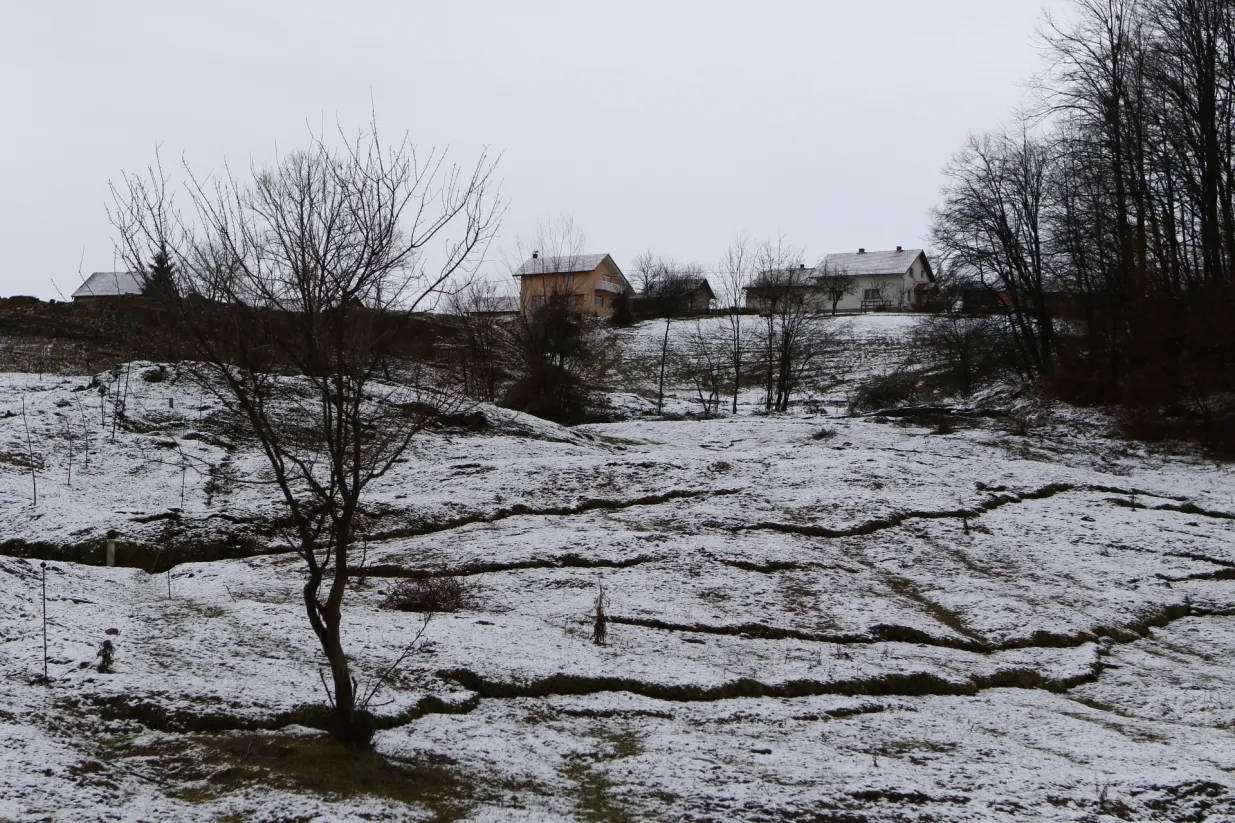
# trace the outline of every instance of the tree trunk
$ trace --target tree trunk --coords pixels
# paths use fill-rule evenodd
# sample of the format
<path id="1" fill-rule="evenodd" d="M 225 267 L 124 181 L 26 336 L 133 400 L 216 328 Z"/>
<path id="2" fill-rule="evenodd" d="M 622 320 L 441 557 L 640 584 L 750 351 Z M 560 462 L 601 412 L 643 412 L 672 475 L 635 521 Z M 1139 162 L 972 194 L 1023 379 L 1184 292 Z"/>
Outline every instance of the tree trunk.
<path id="1" fill-rule="evenodd" d="M 368 713 L 359 710 L 356 704 L 356 683 L 350 671 L 350 663 L 341 642 L 341 625 L 342 619 L 341 594 L 346 585 L 346 552 L 343 552 L 342 576 L 336 563 L 336 578 L 326 603 L 322 604 L 318 598 L 324 574 L 320 566 L 311 571 L 303 591 L 306 612 L 330 668 L 332 715 L 330 733 L 346 745 L 358 748 L 369 748 L 374 730 Z"/>
<path id="2" fill-rule="evenodd" d="M 666 318 L 666 323 L 662 346 L 658 388 L 658 393 L 657 414 L 663 414 L 664 387 L 667 359 L 668 342 L 670 329 L 670 320 Z"/>

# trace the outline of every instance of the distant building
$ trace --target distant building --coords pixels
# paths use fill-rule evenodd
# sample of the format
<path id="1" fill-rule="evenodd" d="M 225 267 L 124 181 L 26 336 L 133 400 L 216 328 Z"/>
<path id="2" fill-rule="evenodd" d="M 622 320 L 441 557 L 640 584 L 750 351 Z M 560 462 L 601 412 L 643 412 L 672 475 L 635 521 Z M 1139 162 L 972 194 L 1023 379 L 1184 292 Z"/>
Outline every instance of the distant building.
<path id="1" fill-rule="evenodd" d="M 609 254 L 599 254 L 543 257 L 536 251 L 514 274 L 520 281 L 520 309 L 523 314 L 531 314 L 551 300 L 562 300 L 584 313 L 607 318 L 613 314 L 613 299 L 631 291 L 630 284 Z"/>
<path id="2" fill-rule="evenodd" d="M 686 315 L 708 315 L 711 309 L 711 304 L 715 299 L 715 295 L 706 278 L 701 278 L 691 282 L 689 291 L 684 295 Z"/>
<path id="3" fill-rule="evenodd" d="M 826 292 L 829 277 L 844 277 L 850 285 L 837 304 L 836 310 L 848 312 L 910 308 L 922 301 L 929 292 L 933 291 L 935 280 L 932 268 L 923 250 L 897 248 L 893 251 L 868 252 L 862 248 L 856 253 L 829 254 L 816 268 L 815 274 Z M 831 310 L 831 298 L 825 294 L 826 310 Z"/>
<path id="4" fill-rule="evenodd" d="M 632 297 L 631 308 L 636 317 L 646 318 L 703 316 L 710 313 L 712 303 L 715 299 L 715 295 L 706 278 L 671 278 L 655 287 L 651 294 L 641 293 Z"/>
<path id="5" fill-rule="evenodd" d="M 73 301 L 81 301 L 128 296 L 141 296 L 144 291 L 144 285 L 140 276 L 133 272 L 94 272 L 87 279 L 72 295 Z"/>
<path id="6" fill-rule="evenodd" d="M 858 312 L 908 309 L 920 304 L 935 289 L 935 277 L 924 250 L 898 247 L 893 251 L 884 251 L 829 254 L 813 269 L 792 272 L 793 276 L 784 278 L 795 292 L 801 295 L 811 311 L 831 312 L 834 304 L 836 312 Z M 747 306 L 760 311 L 768 302 L 768 287 L 757 284 L 746 289 Z"/>

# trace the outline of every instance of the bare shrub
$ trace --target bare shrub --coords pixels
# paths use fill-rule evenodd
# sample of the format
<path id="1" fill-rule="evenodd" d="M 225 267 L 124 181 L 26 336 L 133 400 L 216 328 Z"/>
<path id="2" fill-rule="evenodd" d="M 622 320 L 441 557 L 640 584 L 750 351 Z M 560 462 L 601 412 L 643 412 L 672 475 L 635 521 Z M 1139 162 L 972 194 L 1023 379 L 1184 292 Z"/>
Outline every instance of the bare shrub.
<path id="1" fill-rule="evenodd" d="M 507 382 L 512 365 L 501 313 L 512 303 L 517 303 L 518 297 L 504 294 L 492 281 L 477 280 L 450 296 L 446 302 L 447 309 L 455 318 L 458 335 L 451 352 L 451 364 L 469 396 L 492 403 L 497 402 L 502 386 Z"/>
<path id="2" fill-rule="evenodd" d="M 967 397 L 981 379 L 991 377 L 1002 369 L 1012 370 L 1014 359 L 996 320 L 987 316 L 952 313 L 922 315 L 915 324 L 913 337 L 931 364 L 941 371 L 950 389 Z"/>
<path id="3" fill-rule="evenodd" d="M 99 649 L 96 656 L 99 661 L 97 671 L 102 674 L 107 674 L 113 671 L 115 648 L 113 642 L 109 639 L 104 639 L 100 645 Z"/>
<path id="4" fill-rule="evenodd" d="M 146 370 L 142 374 L 142 378 L 145 382 L 152 383 L 160 383 L 165 381 L 168 376 L 168 371 L 165 365 L 161 364 Z"/>
<path id="5" fill-rule="evenodd" d="M 1007 433 L 1017 436 L 1025 437 L 1030 435 L 1040 426 L 1041 422 L 1039 415 L 1028 409 L 1018 409 L 1007 416 L 1003 422 L 1003 428 Z"/>
<path id="6" fill-rule="evenodd" d="M 477 587 L 467 578 L 445 575 L 416 579 L 403 580 L 393 587 L 381 604 L 382 608 L 399 611 L 423 613 L 455 612 L 471 608 L 476 603 Z"/>
<path id="7" fill-rule="evenodd" d="M 815 431 L 811 436 L 813 440 L 820 441 L 829 440 L 835 438 L 838 433 L 835 429 L 826 427 Z"/>
<path id="8" fill-rule="evenodd" d="M 605 645 L 607 641 L 607 631 L 608 617 L 606 611 L 608 600 L 603 585 L 600 584 L 594 605 L 593 618 L 593 631 L 592 640 L 595 645 Z"/>
<path id="9" fill-rule="evenodd" d="M 545 303 L 530 314 L 520 316 L 504 326 L 511 348 L 519 358 L 514 368 L 514 380 L 502 398 L 503 406 L 568 425 L 591 420 L 602 404 L 593 386 L 603 368 L 604 348 L 600 327 L 585 317 L 569 299 L 570 295 L 551 292 L 546 296 Z"/>
<path id="10" fill-rule="evenodd" d="M 677 354 L 674 370 L 678 378 L 690 384 L 694 389 L 694 397 L 704 417 L 711 418 L 718 414 L 721 403 L 722 394 L 727 388 L 728 356 L 725 349 L 727 339 L 696 320 L 686 334 L 683 348 Z"/>
<path id="11" fill-rule="evenodd" d="M 872 411 L 914 404 L 919 400 L 919 382 L 916 375 L 901 372 L 873 378 L 860 385 L 850 400 L 851 406 L 856 410 Z"/>

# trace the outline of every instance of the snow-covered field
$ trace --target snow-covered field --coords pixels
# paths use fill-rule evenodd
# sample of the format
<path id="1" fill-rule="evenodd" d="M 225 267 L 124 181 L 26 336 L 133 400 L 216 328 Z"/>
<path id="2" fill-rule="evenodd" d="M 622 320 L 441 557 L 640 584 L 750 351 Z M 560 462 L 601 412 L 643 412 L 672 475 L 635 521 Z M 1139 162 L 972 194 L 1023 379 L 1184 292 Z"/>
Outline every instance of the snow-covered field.
<path id="1" fill-rule="evenodd" d="M 922 365 L 922 356 L 913 339 L 912 328 L 918 317 L 912 314 L 881 313 L 854 315 L 818 316 L 813 320 L 832 341 L 824 354 L 813 361 L 804 381 L 803 395 L 834 410 L 846 407 L 847 390 L 870 376 Z M 663 320 L 645 321 L 631 328 L 611 332 L 615 341 L 622 349 L 621 383 L 641 387 L 643 400 L 624 394 L 613 397 L 616 406 L 626 413 L 655 413 L 655 399 L 662 354 L 671 362 L 690 353 L 694 340 L 712 340 L 716 351 L 728 351 L 732 318 L 721 315 L 696 319 L 679 319 L 669 322 L 667 347 L 665 338 L 666 324 Z M 700 414 L 699 396 L 691 385 L 673 382 L 672 364 L 664 402 L 664 413 L 679 415 Z M 761 357 L 760 332 L 765 319 L 755 316 L 738 317 L 742 349 L 747 369 Z M 762 406 L 763 388 L 752 384 L 749 377 L 739 396 L 739 410 L 749 412 Z M 728 408 L 728 397 L 722 405 Z"/>
<path id="2" fill-rule="evenodd" d="M 1230 466 L 1111 440 L 1099 415 L 1060 411 L 1027 437 L 1005 433 L 995 420 L 959 420 L 952 434 L 882 419 L 797 415 L 591 425 L 570 430 L 486 406 L 489 431 L 431 433 L 372 497 L 365 564 L 375 572 L 351 588 L 344 636 L 363 688 L 397 657 L 422 625 L 418 615 L 380 608 L 401 573 L 462 571 L 475 590 L 472 610 L 432 617 L 422 645 L 375 700 L 378 760 L 343 753 L 306 726 L 305 707 L 325 702 L 318 654 L 301 606 L 299 560 L 285 553 L 177 565 L 167 574 L 48 560 L 46 572 L 49 684 L 43 685 L 42 572 L 38 558 L 0 557 L 0 821 L 309 820 L 748 821 L 1235 820 L 1235 473 Z M 262 549 L 274 507 L 256 453 L 212 425 L 212 408 L 171 371 L 148 383 L 149 364 L 128 373 L 128 425 L 111 429 L 108 411 L 127 374 L 103 375 L 104 400 L 88 378 L 0 375 L 0 540 L 8 553 L 100 558 L 109 531 L 127 548 L 218 544 Z M 611 619 L 607 646 L 592 645 L 590 611 L 603 584 Z M 115 673 L 99 674 L 92 664 L 104 638 L 116 646 Z"/>

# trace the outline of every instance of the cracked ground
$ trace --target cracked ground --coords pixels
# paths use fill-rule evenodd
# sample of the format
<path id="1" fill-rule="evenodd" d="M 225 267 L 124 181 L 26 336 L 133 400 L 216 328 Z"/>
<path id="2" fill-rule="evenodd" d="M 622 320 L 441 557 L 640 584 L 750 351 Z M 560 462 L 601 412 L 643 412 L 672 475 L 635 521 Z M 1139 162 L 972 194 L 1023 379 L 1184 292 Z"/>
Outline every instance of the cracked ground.
<path id="1" fill-rule="evenodd" d="M 372 704 L 381 721 L 373 760 L 338 753 L 314 728 L 312 707 L 324 703 L 318 654 L 299 603 L 300 562 L 263 535 L 273 509 L 262 487 L 242 482 L 260 461 L 250 448 L 203 435 L 210 413 L 165 414 L 176 382 L 139 385 L 133 405 L 149 424 L 95 440 L 90 466 L 67 480 L 64 453 L 43 453 L 39 504 L 32 507 L 22 465 L 0 462 L 4 557 L 0 557 L 0 820 L 327 820 L 768 821 L 1235 820 L 1235 474 L 1227 465 L 1146 450 L 1108 437 L 1100 420 L 1062 414 L 1025 437 L 1007 434 L 992 420 L 967 421 L 950 435 L 880 417 L 742 417 L 709 421 L 637 421 L 566 429 L 490 408 L 488 432 L 430 435 L 371 499 L 373 529 L 357 562 L 344 632 L 362 687 L 392 662 L 421 627 L 421 615 L 382 609 L 388 592 L 408 579 L 454 577 L 471 585 L 468 609 L 431 618 L 423 642 Z M 37 431 L 50 436 L 84 379 L 14 376 Z M 231 539 L 238 556 L 150 572 L 160 547 Z M 107 531 L 115 529 L 141 568 L 92 565 Z M 609 602 L 607 644 L 593 645 L 591 612 L 601 586 Z M 47 557 L 49 685 L 42 684 L 42 557 Z M 93 669 L 104 638 L 117 648 L 114 674 Z M 193 452 L 192 472 L 174 459 L 169 440 Z M 241 479 L 218 483 L 223 463 Z"/>

